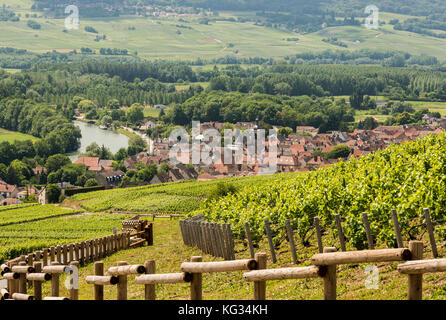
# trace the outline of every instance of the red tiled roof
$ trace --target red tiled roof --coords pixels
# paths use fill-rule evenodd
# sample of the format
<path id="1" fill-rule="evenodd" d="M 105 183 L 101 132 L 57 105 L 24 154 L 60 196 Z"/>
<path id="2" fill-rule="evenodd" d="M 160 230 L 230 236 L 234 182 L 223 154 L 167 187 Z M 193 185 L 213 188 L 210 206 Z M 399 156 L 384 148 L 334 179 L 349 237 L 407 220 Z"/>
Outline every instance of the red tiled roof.
<path id="1" fill-rule="evenodd" d="M 97 167 L 99 162 L 99 158 L 97 157 L 79 157 L 75 162 L 75 164 L 83 164 L 87 166 L 88 167 Z"/>

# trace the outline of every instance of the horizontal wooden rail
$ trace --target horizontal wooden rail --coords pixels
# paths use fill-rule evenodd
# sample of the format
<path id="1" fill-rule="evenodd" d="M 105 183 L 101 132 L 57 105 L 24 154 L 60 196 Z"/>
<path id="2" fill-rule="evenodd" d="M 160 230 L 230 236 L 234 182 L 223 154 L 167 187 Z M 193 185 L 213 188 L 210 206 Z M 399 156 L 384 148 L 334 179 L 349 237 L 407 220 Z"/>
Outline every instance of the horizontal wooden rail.
<path id="1" fill-rule="evenodd" d="M 26 279 L 30 281 L 47 281 L 51 280 L 52 276 L 51 274 L 47 273 L 31 273 L 26 275 Z"/>
<path id="2" fill-rule="evenodd" d="M 446 272 L 446 259 L 432 259 L 430 260 L 419 260 L 409 261 L 398 265 L 397 269 L 400 273 L 405 274 L 422 274 L 427 273 Z"/>
<path id="3" fill-rule="evenodd" d="M 293 267 L 287 268 L 269 269 L 257 270 L 244 273 L 243 276 L 246 281 L 266 281 L 275 280 L 298 279 L 324 277 L 327 272 L 327 268 L 323 266 L 318 267 L 314 266 L 309 266 L 307 267 Z"/>
<path id="4" fill-rule="evenodd" d="M 43 267 L 42 271 L 45 273 L 54 274 L 58 274 L 69 273 L 70 271 L 71 270 L 69 266 L 61 265 L 50 265 L 52 266 L 47 266 Z"/>
<path id="5" fill-rule="evenodd" d="M 192 281 L 193 277 L 191 273 L 173 273 L 169 274 L 149 274 L 138 276 L 135 279 L 137 284 L 142 284 L 146 285 L 153 284 L 169 284 L 184 283 L 188 283 Z"/>
<path id="6" fill-rule="evenodd" d="M 10 267 L 8 265 L 4 264 L 3 263 L 0 267 L 0 270 L 5 273 L 7 273 L 11 271 Z"/>
<path id="7" fill-rule="evenodd" d="M 12 272 L 15 272 L 20 274 L 33 273 L 35 271 L 33 267 L 29 266 L 14 266 L 11 268 Z"/>
<path id="8" fill-rule="evenodd" d="M 358 251 L 340 252 L 336 252 L 317 254 L 312 257 L 312 264 L 319 266 L 326 265 L 349 264 L 363 263 L 380 262 L 403 261 L 410 260 L 412 256 L 411 251 L 406 248 L 400 248 L 398 249 L 391 249 L 369 250 Z"/>
<path id="9" fill-rule="evenodd" d="M 14 280 L 19 279 L 20 275 L 19 273 L 13 272 L 8 272 L 10 273 L 5 273 L 2 275 L 4 279 L 9 280 Z"/>
<path id="10" fill-rule="evenodd" d="M 11 297 L 14 300 L 34 300 L 34 297 L 30 295 L 19 293 L 13 293 Z"/>
<path id="11" fill-rule="evenodd" d="M 183 262 L 181 265 L 181 271 L 185 272 L 196 273 L 201 273 L 224 272 L 238 271 L 249 270 L 253 270 L 257 268 L 257 262 L 253 259 L 244 259 L 240 260 L 225 261 L 215 262 Z"/>
<path id="12" fill-rule="evenodd" d="M 86 279 L 85 278 L 87 284 L 91 284 L 103 286 L 106 285 L 114 285 L 118 284 L 119 280 L 119 278 L 115 276 L 87 276 Z"/>
<path id="13" fill-rule="evenodd" d="M 1 300 L 5 300 L 10 298 L 10 295 L 8 290 L 4 288 L 3 288 L 1 289 L 0 290 L 0 296 Z"/>
<path id="14" fill-rule="evenodd" d="M 144 265 L 122 265 L 124 266 L 119 266 L 111 267 L 105 272 L 109 275 L 119 276 L 124 275 L 137 274 L 141 274 L 145 273 L 145 269 Z"/>
<path id="15" fill-rule="evenodd" d="M 61 301 L 70 300 L 69 298 L 65 297 L 60 297 L 50 296 L 48 297 L 44 297 L 43 300 L 48 300 Z"/>

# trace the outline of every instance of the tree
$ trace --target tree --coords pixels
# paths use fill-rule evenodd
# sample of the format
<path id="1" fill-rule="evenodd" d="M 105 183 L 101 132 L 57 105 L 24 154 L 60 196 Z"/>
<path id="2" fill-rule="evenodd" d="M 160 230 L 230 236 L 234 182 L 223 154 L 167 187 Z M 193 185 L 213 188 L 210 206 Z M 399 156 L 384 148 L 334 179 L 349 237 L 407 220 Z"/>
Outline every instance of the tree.
<path id="1" fill-rule="evenodd" d="M 278 94 L 283 95 L 290 95 L 292 91 L 292 87 L 287 83 L 283 82 L 279 83 L 278 82 L 275 86 L 275 90 Z"/>
<path id="2" fill-rule="evenodd" d="M 54 184 L 49 184 L 46 188 L 46 194 L 50 203 L 57 203 L 62 192 L 60 191 L 62 191 L 60 187 Z"/>
<path id="3" fill-rule="evenodd" d="M 279 129 L 277 133 L 278 133 L 278 135 L 283 137 L 287 137 L 291 134 L 293 133 L 293 129 L 288 127 L 283 127 Z"/>
<path id="4" fill-rule="evenodd" d="M 86 181 L 84 186 L 87 187 L 99 186 L 98 185 L 98 183 L 96 179 L 92 178 L 90 179 L 89 179 Z"/>
<path id="5" fill-rule="evenodd" d="M 367 130 L 371 130 L 375 129 L 378 125 L 378 121 L 373 117 L 366 117 L 364 120 L 360 121 L 359 120 L 358 127 L 360 129 Z"/>
<path id="6" fill-rule="evenodd" d="M 143 120 L 144 118 L 144 114 L 143 109 L 141 105 L 137 103 L 135 103 L 127 110 L 126 117 L 128 122 L 135 124 Z"/>
<path id="7" fill-rule="evenodd" d="M 112 124 L 113 120 L 111 116 L 106 115 L 102 117 L 101 124 L 108 127 Z"/>
<path id="8" fill-rule="evenodd" d="M 129 139 L 129 146 L 134 146 L 139 147 L 143 149 L 146 147 L 146 143 L 145 143 L 144 139 L 143 139 L 139 136 L 135 136 L 137 135 L 133 136 Z"/>
<path id="9" fill-rule="evenodd" d="M 160 165 L 159 171 L 158 169 L 159 173 L 166 173 L 171 169 L 168 163 L 164 162 Z"/>
<path id="10" fill-rule="evenodd" d="M 339 145 L 334 146 L 332 150 L 326 154 L 326 156 L 329 160 L 330 159 L 346 158 L 350 155 L 351 151 L 351 148 L 346 145 L 341 144 Z"/>
<path id="11" fill-rule="evenodd" d="M 350 97 L 350 104 L 352 108 L 359 110 L 361 109 L 361 106 L 363 102 L 364 97 L 362 92 L 361 89 L 355 89 L 353 93 Z"/>
<path id="12" fill-rule="evenodd" d="M 118 100 L 113 98 L 113 99 L 108 100 L 107 104 L 107 108 L 112 110 L 115 109 L 119 109 L 120 105 L 119 101 Z"/>
<path id="13" fill-rule="evenodd" d="M 67 164 L 71 164 L 71 161 L 68 156 L 61 154 L 55 154 L 57 155 L 50 156 L 47 160 L 45 165 L 46 169 L 47 167 L 48 173 L 57 171 Z"/>

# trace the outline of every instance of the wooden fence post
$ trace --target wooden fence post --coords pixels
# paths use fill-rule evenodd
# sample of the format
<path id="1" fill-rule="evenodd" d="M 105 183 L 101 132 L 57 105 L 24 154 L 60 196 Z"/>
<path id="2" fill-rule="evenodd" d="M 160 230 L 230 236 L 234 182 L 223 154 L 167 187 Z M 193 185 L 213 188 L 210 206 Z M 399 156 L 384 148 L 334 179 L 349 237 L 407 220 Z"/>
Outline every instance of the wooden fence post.
<path id="1" fill-rule="evenodd" d="M 225 238 L 223 234 L 222 224 L 217 223 L 217 229 L 219 237 L 220 247 L 221 253 L 221 257 L 225 259 L 226 260 L 230 260 L 227 256 L 227 252 L 225 248 Z"/>
<path id="2" fill-rule="evenodd" d="M 424 212 L 425 218 L 427 230 L 428 230 L 429 237 L 432 250 L 432 251 L 434 258 L 437 258 L 438 257 L 438 253 L 435 239 L 434 230 L 431 220 L 430 215 L 429 209 L 425 207 Z"/>
<path id="3" fill-rule="evenodd" d="M 319 253 L 322 253 L 323 251 L 322 235 L 319 222 L 319 218 L 317 217 L 315 217 L 314 220 L 314 225 L 316 233 L 317 241 L 318 245 L 318 249 Z"/>
<path id="4" fill-rule="evenodd" d="M 33 281 L 33 286 L 34 296 L 35 300 L 42 300 L 42 282 L 40 281 Z M 41 273 L 42 271 L 42 263 L 40 262 L 34 262 L 33 266 L 36 273 Z"/>
<path id="5" fill-rule="evenodd" d="M 79 288 L 78 289 L 79 281 L 79 262 L 77 261 L 71 261 L 70 264 L 71 267 L 77 269 L 77 279 L 71 279 L 72 281 L 70 290 L 70 299 L 73 300 L 78 300 L 78 296 Z M 73 270 L 71 270 L 70 273 L 71 276 L 73 274 Z"/>
<path id="6" fill-rule="evenodd" d="M 80 262 L 84 264 L 85 262 L 86 264 L 85 253 L 85 243 L 84 241 L 80 243 L 79 244 L 79 256 Z"/>
<path id="7" fill-rule="evenodd" d="M 394 229 L 396 237 L 398 248 L 403 248 L 403 242 L 402 238 L 399 224 L 398 219 L 397 212 L 394 208 L 393 210 L 392 208 L 391 213 L 394 226 Z"/>
<path id="8" fill-rule="evenodd" d="M 57 262 L 62 264 L 62 248 L 59 244 L 57 247 L 56 245 L 56 255 L 57 259 L 56 260 Z"/>
<path id="9" fill-rule="evenodd" d="M 147 226 L 148 234 L 148 246 L 150 246 L 154 245 L 154 241 L 153 228 L 153 224 L 151 224 Z"/>
<path id="10" fill-rule="evenodd" d="M 104 300 L 104 286 L 95 284 L 94 287 L 94 299 L 97 300 Z M 95 276 L 103 276 L 104 274 L 104 265 L 102 261 L 96 261 L 94 264 L 94 272 Z"/>
<path id="11" fill-rule="evenodd" d="M 18 293 L 26 294 L 27 292 L 27 288 L 26 283 L 27 285 L 26 274 L 24 273 L 20 273 L 18 281 Z M 26 262 L 24 261 L 20 261 L 18 265 L 21 266 L 25 266 L 26 264 Z"/>
<path id="12" fill-rule="evenodd" d="M 75 261 L 74 252 L 74 245 L 72 242 L 71 245 L 70 243 L 68 247 L 69 251 L 69 262 L 72 263 L 70 262 Z"/>
<path id="13" fill-rule="evenodd" d="M 266 300 L 266 281 L 255 281 L 254 284 L 254 300 Z M 257 270 L 266 269 L 267 265 L 267 257 L 266 253 L 256 253 L 255 255 L 255 259 L 257 262 Z"/>
<path id="14" fill-rule="evenodd" d="M 423 274 L 408 274 L 408 300 L 422 300 L 422 280 Z M 412 254 L 412 260 L 423 260 L 423 250 L 424 246 L 422 241 L 409 241 L 409 249 Z"/>
<path id="15" fill-rule="evenodd" d="M 119 281 L 117 285 L 117 300 L 127 300 L 127 275 L 118 275 Z M 123 266 L 128 265 L 128 263 L 124 261 L 118 261 L 117 264 L 117 266 Z"/>
<path id="16" fill-rule="evenodd" d="M 54 274 L 52 274 L 51 283 L 51 296 L 54 297 L 58 297 L 59 295 L 59 285 L 60 275 L 56 273 Z M 51 265 L 60 265 L 60 263 L 56 261 L 54 262 L 52 262 Z"/>
<path id="17" fill-rule="evenodd" d="M 227 228 L 228 236 L 230 244 L 231 256 L 231 260 L 235 260 L 235 247 L 233 237 L 231 226 L 231 224 L 227 224 Z"/>
<path id="18" fill-rule="evenodd" d="M 19 291 L 18 284 L 18 280 L 10 279 L 7 280 L 8 290 L 11 297 L 12 295 L 12 294 L 17 292 Z M 13 266 L 17 265 L 17 263 L 16 262 L 8 264 L 11 270 Z"/>
<path id="19" fill-rule="evenodd" d="M 49 261 L 50 263 L 56 260 L 55 249 L 54 245 L 53 247 L 52 245 L 50 248 L 50 261 Z"/>
<path id="20" fill-rule="evenodd" d="M 46 266 L 47 266 L 48 262 L 48 248 L 44 248 L 43 250 L 42 248 L 42 257 L 43 267 Z"/>
<path id="21" fill-rule="evenodd" d="M 79 243 L 75 243 L 74 246 L 74 261 L 76 261 L 80 262 L 80 257 L 78 256 L 80 256 L 79 252 L 80 254 L 79 247 Z"/>
<path id="22" fill-rule="evenodd" d="M 268 241 L 270 249 L 272 260 L 273 264 L 277 262 L 274 245 L 271 232 L 270 223 L 268 220 L 265 220 L 265 225 Z"/>
<path id="23" fill-rule="evenodd" d="M 191 293 L 191 300 L 202 300 L 202 273 L 193 273 L 192 276 L 192 280 L 190 285 Z M 200 256 L 195 256 L 191 258 L 191 262 L 202 262 L 202 257 Z"/>
<path id="24" fill-rule="evenodd" d="M 39 262 L 41 258 L 42 252 L 40 250 L 36 250 L 38 251 L 35 251 L 34 256 L 34 262 Z"/>
<path id="25" fill-rule="evenodd" d="M 296 251 L 294 240 L 294 236 L 293 231 L 291 227 L 290 220 L 287 219 L 285 223 L 286 227 L 287 234 L 290 246 L 290 249 L 292 254 L 293 262 L 294 264 L 298 264 L 297 256 Z"/>
<path id="26" fill-rule="evenodd" d="M 206 223 L 206 231 L 208 235 L 208 239 L 210 246 L 210 255 L 214 255 L 215 253 L 215 245 L 212 234 L 210 223 Z"/>
<path id="27" fill-rule="evenodd" d="M 250 251 L 251 258 L 254 259 L 255 255 L 255 253 L 252 241 L 252 237 L 250 229 L 249 224 L 248 222 L 245 222 L 245 229 L 248 242 L 249 249 Z"/>
<path id="28" fill-rule="evenodd" d="M 153 284 L 147 284 L 149 285 L 145 285 L 145 300 L 156 300 L 156 289 L 155 291 L 156 286 Z M 144 265 L 146 269 L 146 274 L 155 274 L 156 270 L 156 267 L 155 260 L 147 260 Z"/>
<path id="29" fill-rule="evenodd" d="M 341 250 L 345 252 L 346 250 L 345 239 L 342 227 L 340 215 L 339 214 L 335 214 L 335 219 L 338 233 L 339 241 L 340 239 Z"/>
<path id="30" fill-rule="evenodd" d="M 327 266 L 327 272 L 324 278 L 324 299 L 327 300 L 336 300 L 336 265 L 329 265 L 331 266 Z M 323 253 L 325 253 L 336 252 L 336 248 L 332 247 L 326 247 L 323 249 Z"/>
<path id="31" fill-rule="evenodd" d="M 373 238 L 371 233 L 370 226 L 367 213 L 363 211 L 362 216 L 363 222 L 365 230 L 366 231 L 368 244 L 369 250 L 373 250 L 374 248 Z"/>

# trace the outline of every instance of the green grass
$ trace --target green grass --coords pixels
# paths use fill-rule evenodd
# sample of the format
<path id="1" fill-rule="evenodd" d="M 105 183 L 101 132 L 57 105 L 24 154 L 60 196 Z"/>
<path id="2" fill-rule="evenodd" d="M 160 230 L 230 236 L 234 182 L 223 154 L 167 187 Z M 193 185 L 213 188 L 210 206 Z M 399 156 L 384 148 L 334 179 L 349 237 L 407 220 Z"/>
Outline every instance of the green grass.
<path id="1" fill-rule="evenodd" d="M 34 136 L 17 132 L 10 131 L 3 129 L 0 128 L 0 143 L 3 142 L 7 142 L 12 143 L 17 140 L 18 141 L 24 141 L 29 140 L 36 141 L 39 139 L 35 137 Z"/>
<path id="2" fill-rule="evenodd" d="M 443 118 L 446 116 L 446 102 L 439 102 L 417 101 L 405 101 L 408 103 L 412 104 L 416 111 L 428 108 L 427 109 L 431 112 L 439 112 Z M 390 115 L 384 115 L 374 114 L 369 111 L 371 110 L 357 110 L 355 116 L 355 122 L 365 119 L 367 117 L 374 117 L 378 119 L 378 121 L 383 122 L 392 116 Z M 378 97 L 379 100 L 385 100 L 384 97 Z M 348 100 L 348 97 L 345 98 Z M 341 97 L 336 97 L 339 98 Z"/>
<path id="3" fill-rule="evenodd" d="M 268 182 L 279 177 L 282 179 L 289 179 L 301 173 L 291 173 L 269 176 L 255 176 L 243 178 L 232 178 L 210 181 L 198 181 L 192 180 L 173 183 L 154 185 L 134 188 L 109 190 L 75 195 L 69 199 L 71 203 L 88 211 L 93 212 L 109 211 L 160 214 L 180 213 L 185 214 L 189 213 L 199 208 L 202 200 L 204 200 L 210 191 L 214 189 L 218 183 L 230 183 L 239 188 L 243 188 Z"/>
<path id="4" fill-rule="evenodd" d="M 429 109 L 430 112 L 438 112 L 440 113 L 442 117 L 446 116 L 446 102 L 431 102 L 413 101 L 406 101 L 412 104 L 416 110 L 420 110 L 425 108 Z"/>
<path id="5" fill-rule="evenodd" d="M 146 107 L 148 108 L 144 108 L 144 117 L 149 117 L 157 119 L 158 118 L 160 113 L 160 109 L 158 109 L 151 107 Z"/>

